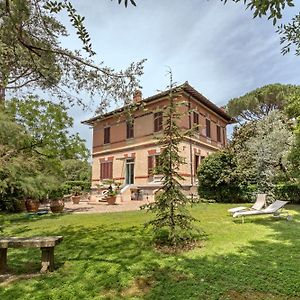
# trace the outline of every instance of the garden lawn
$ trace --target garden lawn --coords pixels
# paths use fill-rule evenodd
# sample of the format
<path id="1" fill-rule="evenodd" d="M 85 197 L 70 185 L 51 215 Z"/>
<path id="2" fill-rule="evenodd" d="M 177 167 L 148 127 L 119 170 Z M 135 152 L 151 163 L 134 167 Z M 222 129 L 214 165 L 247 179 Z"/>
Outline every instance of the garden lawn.
<path id="1" fill-rule="evenodd" d="M 240 221 L 234 221 L 227 213 L 227 209 L 233 205 L 219 204 L 200 204 L 192 208 L 193 215 L 200 220 L 199 225 L 207 236 L 202 246 L 185 253 L 165 254 L 155 251 L 151 245 L 151 231 L 143 227 L 144 222 L 150 218 L 150 214 L 143 211 L 103 214 L 46 215 L 27 219 L 26 214 L 10 215 L 0 215 L 3 236 L 64 235 L 64 241 L 55 248 L 56 271 L 52 273 L 37 276 L 40 265 L 40 249 L 8 249 L 8 263 L 14 276 L 8 279 L 2 278 L 0 285 L 0 300 L 23 299 L 85 299 L 242 299 L 300 299 L 300 206 L 287 206 L 294 217 L 292 221 L 263 216 L 248 218 L 243 225 Z"/>

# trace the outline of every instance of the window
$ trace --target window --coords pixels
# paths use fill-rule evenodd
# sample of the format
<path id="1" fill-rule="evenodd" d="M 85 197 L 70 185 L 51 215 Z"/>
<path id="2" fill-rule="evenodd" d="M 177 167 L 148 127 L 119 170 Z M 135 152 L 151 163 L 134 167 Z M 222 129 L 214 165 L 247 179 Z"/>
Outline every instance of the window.
<path id="1" fill-rule="evenodd" d="M 194 174 L 197 175 L 197 168 L 198 170 L 200 156 L 199 155 L 195 155 L 194 168 Z"/>
<path id="2" fill-rule="evenodd" d="M 158 113 L 154 113 L 154 132 L 158 132 L 162 130 L 163 128 L 163 113 L 161 112 L 156 112 Z"/>
<path id="3" fill-rule="evenodd" d="M 153 175 L 154 161 L 154 156 L 148 156 L 148 176 L 149 176 Z"/>
<path id="4" fill-rule="evenodd" d="M 113 177 L 112 175 L 113 171 L 112 173 L 113 167 L 112 169 L 113 165 L 113 162 L 111 161 L 107 161 L 109 162 L 101 162 L 100 167 L 100 180 L 107 179 L 112 179 Z"/>
<path id="5" fill-rule="evenodd" d="M 221 128 L 223 129 L 223 143 L 225 146 L 226 140 L 226 131 L 225 127 Z"/>
<path id="6" fill-rule="evenodd" d="M 110 143 L 110 127 L 106 127 L 105 129 L 104 127 L 104 144 L 106 144 Z"/>
<path id="7" fill-rule="evenodd" d="M 217 142 L 221 142 L 221 128 L 218 124 L 216 127 L 217 131 Z"/>
<path id="8" fill-rule="evenodd" d="M 211 121 L 207 119 L 206 120 L 206 136 L 207 138 L 211 138 Z"/>
<path id="9" fill-rule="evenodd" d="M 160 166 L 160 159 L 159 155 L 155 155 L 153 156 L 148 156 L 148 176 L 150 176 L 154 174 L 154 169 Z"/>
<path id="10" fill-rule="evenodd" d="M 127 139 L 133 138 L 134 136 L 134 120 L 127 122 L 126 127 L 127 128 L 126 131 L 126 135 Z"/>
<path id="11" fill-rule="evenodd" d="M 199 114 L 197 112 L 193 111 L 193 126 L 196 132 L 197 130 L 198 132 L 199 124 Z"/>
<path id="12" fill-rule="evenodd" d="M 161 164 L 160 156 L 159 155 L 155 155 L 155 167 L 159 167 Z"/>

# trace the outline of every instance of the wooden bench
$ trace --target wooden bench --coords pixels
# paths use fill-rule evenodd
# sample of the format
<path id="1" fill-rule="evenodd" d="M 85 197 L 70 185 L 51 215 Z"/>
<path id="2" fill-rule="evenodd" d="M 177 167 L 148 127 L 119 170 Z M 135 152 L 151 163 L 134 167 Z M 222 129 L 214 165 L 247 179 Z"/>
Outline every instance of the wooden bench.
<path id="1" fill-rule="evenodd" d="M 36 247 L 41 249 L 41 272 L 52 271 L 54 270 L 54 247 L 58 244 L 63 240 L 63 236 L 51 236 L 47 237 L 36 237 L 26 238 L 14 237 L 0 238 L 0 274 L 7 272 L 7 248 L 22 248 L 24 247 L 29 248 L 34 248 Z"/>

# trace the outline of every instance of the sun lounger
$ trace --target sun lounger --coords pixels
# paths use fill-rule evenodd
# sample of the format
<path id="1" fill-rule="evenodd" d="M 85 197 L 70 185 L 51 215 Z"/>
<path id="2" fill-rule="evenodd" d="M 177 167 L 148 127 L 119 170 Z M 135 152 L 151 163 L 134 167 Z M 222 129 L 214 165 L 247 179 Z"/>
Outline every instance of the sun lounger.
<path id="1" fill-rule="evenodd" d="M 276 217 L 280 217 L 284 215 L 289 221 L 291 216 L 286 212 L 283 213 L 282 210 L 284 206 L 289 202 L 287 201 L 276 200 L 275 202 L 274 202 L 266 208 L 261 210 L 240 211 L 234 213 L 233 216 L 234 218 L 238 217 L 242 217 L 242 222 L 244 222 L 244 218 L 245 216 L 262 215 L 266 215 L 271 214 Z"/>
<path id="2" fill-rule="evenodd" d="M 240 211 L 246 211 L 251 210 L 249 211 L 256 210 L 261 210 L 266 204 L 266 198 L 267 194 L 257 194 L 257 198 L 255 203 L 254 204 L 251 208 L 243 207 L 238 207 L 232 208 L 227 211 L 232 214 L 233 214 Z"/>

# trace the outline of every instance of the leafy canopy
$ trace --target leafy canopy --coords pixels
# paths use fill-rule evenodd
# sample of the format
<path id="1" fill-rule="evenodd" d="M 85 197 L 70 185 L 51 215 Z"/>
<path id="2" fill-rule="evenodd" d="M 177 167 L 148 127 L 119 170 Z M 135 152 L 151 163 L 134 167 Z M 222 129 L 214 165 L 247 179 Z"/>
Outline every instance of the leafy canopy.
<path id="1" fill-rule="evenodd" d="M 257 122 L 255 135 L 249 138 L 246 144 L 244 151 L 247 153 L 248 157 L 252 157 L 253 162 L 248 168 L 253 167 L 256 174 L 256 181 L 259 192 L 267 192 L 271 190 L 278 179 L 284 177 L 285 181 L 289 179 L 288 168 L 288 162 L 287 158 L 289 153 L 290 152 L 294 142 L 294 137 L 290 128 L 289 123 L 286 117 L 282 112 L 274 111 L 263 119 Z M 238 160 L 241 153 L 236 153 Z"/>
<path id="2" fill-rule="evenodd" d="M 76 174 L 75 169 L 86 172 L 82 177 L 73 177 L 77 180 L 89 180 L 89 165 L 86 161 L 88 153 L 83 140 L 79 138 L 78 134 L 70 134 L 69 129 L 73 123 L 73 119 L 67 116 L 66 109 L 62 106 L 46 101 L 31 97 L 29 97 L 22 101 L 15 99 L 5 102 L 5 110 L 0 108 L 0 209 L 12 210 L 15 211 L 18 200 L 29 197 L 39 199 L 44 199 L 49 191 L 55 189 L 62 184 L 64 180 L 71 180 L 70 176 L 66 176 L 66 172 L 71 172 L 73 176 Z M 69 163 L 68 167 L 65 167 L 66 159 Z"/>
<path id="3" fill-rule="evenodd" d="M 285 109 L 285 111 L 290 118 L 294 121 L 293 132 L 295 137 L 295 141 L 290 154 L 289 155 L 289 161 L 291 161 L 293 174 L 298 180 L 300 183 L 300 96 L 299 94 L 295 94 L 290 100 L 288 104 Z"/>
<path id="4" fill-rule="evenodd" d="M 294 136 L 290 127 L 290 123 L 288 119 L 282 112 L 276 111 L 272 111 L 271 113 L 260 120 L 256 120 L 245 123 L 240 126 L 235 128 L 232 138 L 226 149 L 213 154 L 203 160 L 198 170 L 199 189 L 198 189 L 200 197 L 211 199 L 221 202 L 235 202 L 248 200 L 252 192 L 273 192 L 275 185 L 279 182 L 289 182 L 291 179 L 290 164 L 288 158 L 290 152 L 294 144 Z"/>
<path id="5" fill-rule="evenodd" d="M 47 157 L 64 160 L 65 159 L 86 159 L 89 157 L 89 153 L 85 146 L 84 140 L 80 138 L 78 134 L 71 134 L 69 129 L 73 127 L 73 118 L 67 115 L 67 111 L 65 106 L 53 103 L 49 101 L 39 99 L 33 96 L 29 96 L 21 100 L 16 98 L 6 102 L 6 111 L 13 116 L 17 124 L 23 126 L 30 137 L 34 146 L 32 149 L 37 153 Z"/>
<path id="6" fill-rule="evenodd" d="M 210 155 L 202 161 L 200 165 L 197 173 L 198 179 L 198 193 L 201 198 L 217 200 L 215 201 L 219 202 L 238 202 L 241 198 L 242 194 L 241 181 L 236 171 L 237 169 L 236 160 L 233 154 L 229 151 L 220 151 Z"/>
<path id="7" fill-rule="evenodd" d="M 14 211 L 17 210 L 17 200 L 27 197 L 36 198 L 42 198 L 45 194 L 47 189 L 53 182 L 53 185 L 58 184 L 53 175 L 54 167 L 49 160 L 46 164 L 45 157 L 40 157 L 37 153 L 33 151 L 34 143 L 30 135 L 22 125 L 16 123 L 12 116 L 0 110 L 0 126 L 2 130 L 0 132 L 0 209 L 10 210 Z"/>
<path id="8" fill-rule="evenodd" d="M 18 96 L 22 92 L 36 88 L 46 91 L 57 97 L 62 102 L 68 101 L 72 104 L 76 103 L 83 104 L 79 93 L 86 92 L 92 97 L 99 95 L 102 99 L 99 106 L 104 109 L 109 105 L 111 99 L 128 101 L 139 82 L 138 78 L 143 72 L 143 62 L 133 63 L 124 71 L 116 71 L 106 66 L 102 62 L 98 64 L 90 58 L 96 54 L 92 49 L 89 35 L 84 26 L 84 18 L 78 14 L 70 1 L 22 0 L 0 0 L 0 24 L 0 87 L 2 99 L 6 90 L 11 92 L 18 91 Z M 63 48 L 60 43 L 61 39 L 68 35 L 65 26 L 57 20 L 56 14 L 64 10 L 67 12 L 71 22 L 83 44 L 84 53 L 78 50 L 74 51 Z M 124 1 L 127 6 L 128 1 Z"/>
<path id="9" fill-rule="evenodd" d="M 240 122 L 245 121 L 257 120 L 261 119 L 265 117 L 274 110 L 281 110 L 289 103 L 289 99 L 295 95 L 300 96 L 300 86 L 292 85 L 285 85 L 277 83 L 264 86 L 256 89 L 240 97 L 232 99 L 228 102 L 227 106 L 227 111 L 229 115 L 236 119 Z"/>

